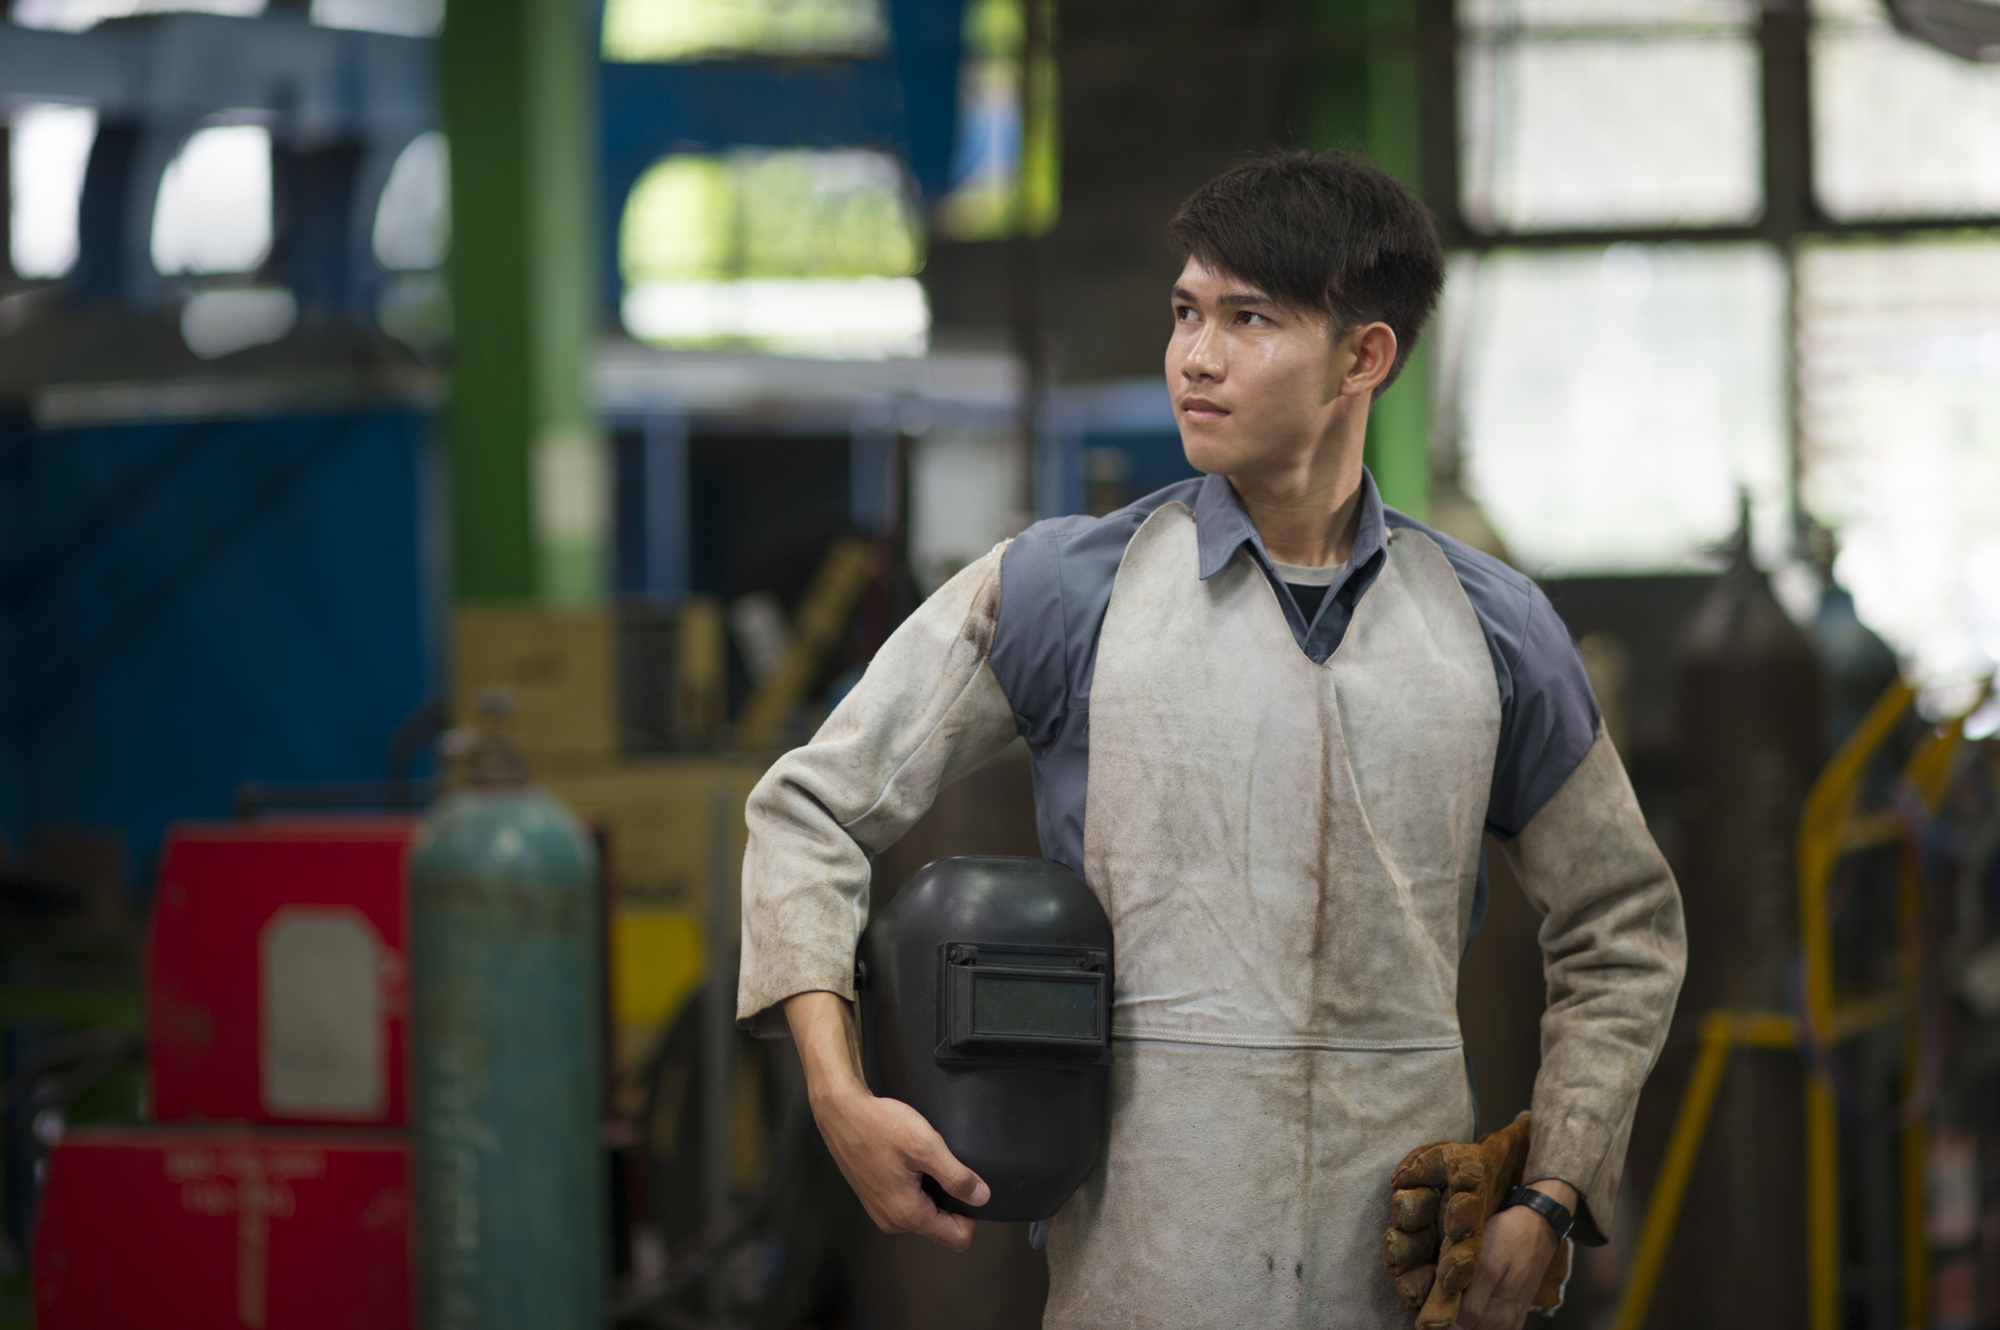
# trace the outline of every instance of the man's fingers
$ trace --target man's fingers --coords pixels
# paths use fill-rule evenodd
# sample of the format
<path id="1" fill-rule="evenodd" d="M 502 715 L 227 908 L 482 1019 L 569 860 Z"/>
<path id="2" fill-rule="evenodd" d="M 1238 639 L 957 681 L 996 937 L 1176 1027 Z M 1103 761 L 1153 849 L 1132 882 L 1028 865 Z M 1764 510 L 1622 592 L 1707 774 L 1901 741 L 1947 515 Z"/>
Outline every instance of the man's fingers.
<path id="1" fill-rule="evenodd" d="M 976 1223 L 971 1218 L 942 1211 L 923 1190 L 913 1190 L 910 1194 L 899 1196 L 879 1210 L 875 1205 L 866 1205 L 871 1218 L 885 1233 L 910 1233 L 930 1239 L 955 1251 L 965 1251 L 970 1244 Z"/>
<path id="2" fill-rule="evenodd" d="M 915 1162 L 921 1171 L 931 1177 L 947 1193 L 965 1204 L 976 1207 L 986 1204 L 991 1198 L 990 1188 L 971 1170 L 956 1159 L 940 1137 L 934 1134 Z"/>
<path id="3" fill-rule="evenodd" d="M 1487 1261 L 1474 1267 L 1468 1281 L 1464 1286 L 1459 1317 L 1460 1324 L 1467 1327 L 1484 1327 L 1484 1315 L 1495 1298 L 1497 1286 L 1504 1277 L 1506 1271 L 1496 1268 L 1496 1261 Z"/>
<path id="4" fill-rule="evenodd" d="M 947 1213 L 931 1205 L 928 1214 L 918 1216 L 904 1230 L 924 1237 L 957 1252 L 963 1252 L 970 1246 L 976 1223 L 968 1217 Z"/>

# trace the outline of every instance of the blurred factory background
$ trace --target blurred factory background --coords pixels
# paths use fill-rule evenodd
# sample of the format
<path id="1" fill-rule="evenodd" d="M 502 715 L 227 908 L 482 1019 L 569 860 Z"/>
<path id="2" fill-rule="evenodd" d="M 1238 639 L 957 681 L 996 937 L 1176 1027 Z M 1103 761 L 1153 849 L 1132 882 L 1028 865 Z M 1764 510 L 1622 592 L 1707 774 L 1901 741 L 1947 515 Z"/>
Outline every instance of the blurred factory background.
<path id="1" fill-rule="evenodd" d="M 1984 0 L 497 0 L 0 0 L 0 669 L 0 1069 L 5 1079 L 0 1326 L 407 1326 L 428 1237 L 408 1155 L 407 1024 L 426 918 L 410 906 L 407 852 L 419 819 L 478 756 L 478 701 L 594 837 L 601 919 L 578 970 L 602 995 L 566 1038 L 603 1047 L 598 1222 L 547 1229 L 605 1276 L 572 1324 L 866 1328 L 1036 1326 L 1047 1276 L 1019 1226 L 986 1226 L 968 1256 L 873 1232 L 811 1130 L 790 1046 L 739 1039 L 729 1018 L 742 798 L 770 756 L 809 734 L 904 615 L 955 570 L 1038 517 L 1109 509 L 1188 474 L 1161 378 L 1170 211 L 1192 187 L 1247 152 L 1281 144 L 1363 150 L 1422 192 L 1452 253 L 1445 308 L 1370 424 L 1369 460 L 1387 501 L 1544 579 L 1585 656 L 1608 724 L 1686 894 L 1694 956 L 1675 1037 L 1643 1105 L 1612 1246 L 1584 1253 L 1562 1327 L 2000 1327 L 2000 542 L 2000 10 Z M 1542 997 L 1534 916 L 1501 869 L 1463 976 L 1463 1018 L 1488 1128 L 1527 1105 Z M 877 868 L 876 898 L 946 853 L 1037 853 L 1025 753 L 963 781 Z"/>

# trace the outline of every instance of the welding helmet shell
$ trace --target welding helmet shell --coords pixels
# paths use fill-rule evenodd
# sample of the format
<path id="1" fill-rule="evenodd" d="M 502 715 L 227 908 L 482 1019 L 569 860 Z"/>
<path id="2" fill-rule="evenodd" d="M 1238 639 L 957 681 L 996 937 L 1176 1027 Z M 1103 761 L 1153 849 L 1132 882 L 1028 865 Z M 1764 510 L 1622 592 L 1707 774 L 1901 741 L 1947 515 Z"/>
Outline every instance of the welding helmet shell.
<path id="1" fill-rule="evenodd" d="M 925 1178 L 925 1190 L 947 1211 L 989 1220 L 1026 1221 L 1049 1219 L 1090 1172 L 1102 1147 L 1111 1052 L 1112 930 L 1101 904 L 1080 878 L 1058 863 L 1023 857 L 957 857 L 932 862 L 913 875 L 869 923 L 858 946 L 856 973 L 864 1070 L 872 1092 L 907 1102 L 928 1120 L 954 1155 L 992 1188 L 987 1205 L 968 1207 Z"/>

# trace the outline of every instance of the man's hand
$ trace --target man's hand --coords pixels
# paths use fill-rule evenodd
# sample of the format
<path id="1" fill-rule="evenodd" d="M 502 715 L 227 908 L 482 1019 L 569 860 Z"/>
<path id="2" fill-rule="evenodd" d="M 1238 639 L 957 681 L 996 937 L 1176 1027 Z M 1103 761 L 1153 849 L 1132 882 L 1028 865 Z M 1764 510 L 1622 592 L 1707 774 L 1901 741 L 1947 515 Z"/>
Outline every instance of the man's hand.
<path id="1" fill-rule="evenodd" d="M 1466 1330 L 1519 1330 L 1529 1309 L 1552 1311 L 1559 1306 L 1569 1267 L 1570 1243 L 1558 1245 L 1546 1221 L 1525 1208 L 1495 1213 L 1508 1192 L 1519 1184 L 1528 1148 L 1531 1115 L 1523 1113 L 1511 1124 L 1474 1145 L 1442 1141 L 1410 1151 L 1391 1178 L 1391 1226 L 1385 1235 L 1384 1262 L 1405 1305 L 1416 1311 L 1419 1330 L 1439 1330 L 1455 1324 Z M 1551 1181 L 1534 1184 L 1574 1210 L 1577 1195 L 1566 1183 Z"/>
<path id="2" fill-rule="evenodd" d="M 1559 1246 L 1547 1219 L 1522 1205 L 1496 1212 L 1485 1224 L 1473 1280 L 1464 1293 L 1456 1324 L 1464 1330 L 1520 1330 L 1530 1309 L 1552 1312 L 1560 1304 L 1569 1270 L 1571 1247 L 1567 1238 Z M 1577 1197 L 1574 1189 L 1557 1180 L 1531 1184 L 1574 1211 Z"/>
<path id="3" fill-rule="evenodd" d="M 884 1232 L 915 1232 L 958 1252 L 971 1245 L 974 1220 L 942 1211 L 921 1188 L 927 1174 L 947 1193 L 973 1207 L 987 1203 L 991 1189 L 952 1155 L 940 1136 L 916 1110 L 897 1100 L 873 1096 L 861 1076 L 858 1045 L 852 1013 L 845 1001 L 829 992 L 807 992 L 786 1000 L 785 1011 L 806 1072 L 810 1103 L 822 1135 L 839 1168 L 873 1220 Z"/>

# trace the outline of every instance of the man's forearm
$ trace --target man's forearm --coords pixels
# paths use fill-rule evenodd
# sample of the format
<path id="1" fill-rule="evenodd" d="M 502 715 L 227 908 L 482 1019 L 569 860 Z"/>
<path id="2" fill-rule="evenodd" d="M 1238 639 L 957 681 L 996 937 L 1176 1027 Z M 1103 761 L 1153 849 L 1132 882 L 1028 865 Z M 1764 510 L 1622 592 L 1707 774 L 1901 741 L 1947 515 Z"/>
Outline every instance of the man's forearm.
<path id="1" fill-rule="evenodd" d="M 831 992 L 813 991 L 794 995 L 784 1002 L 785 1014 L 805 1071 L 809 1095 L 816 1109 L 823 1103 L 866 1088 L 861 1070 L 857 1032 L 852 1010 L 844 999 Z"/>
<path id="2" fill-rule="evenodd" d="M 809 991 L 786 998 L 782 1006 L 807 1076 L 810 1104 L 830 1153 L 869 1214 L 885 1232 L 916 1232 L 961 1252 L 972 1241 L 973 1221 L 965 1216 L 945 1213 L 921 1190 L 926 1174 L 953 1196 L 975 1206 L 988 1202 L 991 1190 L 953 1155 L 935 1130 L 912 1107 L 893 1099 L 875 1097 L 861 1075 L 858 1040 L 852 1011 L 844 999 L 827 991 Z"/>

